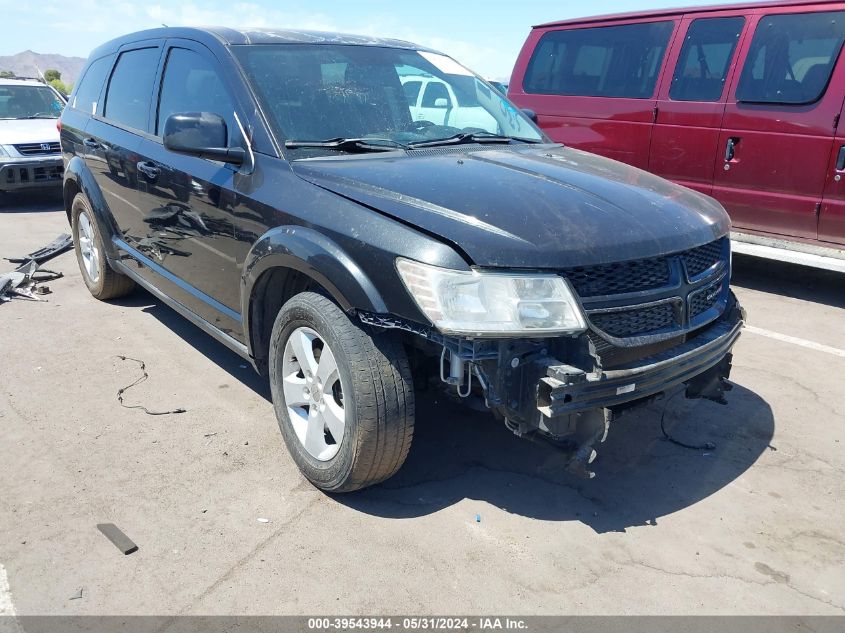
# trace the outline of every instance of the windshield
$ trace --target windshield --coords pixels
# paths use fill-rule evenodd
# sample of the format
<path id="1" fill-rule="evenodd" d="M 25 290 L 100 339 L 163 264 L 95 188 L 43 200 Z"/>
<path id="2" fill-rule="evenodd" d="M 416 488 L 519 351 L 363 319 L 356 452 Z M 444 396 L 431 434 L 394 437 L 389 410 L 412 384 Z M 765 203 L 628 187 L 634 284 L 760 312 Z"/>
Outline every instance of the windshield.
<path id="1" fill-rule="evenodd" d="M 473 138 L 492 135 L 506 136 L 501 142 L 543 142 L 546 138 L 516 107 L 481 79 L 448 57 L 431 52 L 367 46 L 282 44 L 276 45 L 234 46 L 233 50 L 250 79 L 276 134 L 303 152 L 302 145 L 291 142 L 363 139 L 395 147 L 465 135 Z"/>
<path id="2" fill-rule="evenodd" d="M 16 86 L 12 85 L 0 85 L 0 119 L 51 118 L 59 118 L 64 105 L 52 90 L 46 87 L 27 85 Z"/>

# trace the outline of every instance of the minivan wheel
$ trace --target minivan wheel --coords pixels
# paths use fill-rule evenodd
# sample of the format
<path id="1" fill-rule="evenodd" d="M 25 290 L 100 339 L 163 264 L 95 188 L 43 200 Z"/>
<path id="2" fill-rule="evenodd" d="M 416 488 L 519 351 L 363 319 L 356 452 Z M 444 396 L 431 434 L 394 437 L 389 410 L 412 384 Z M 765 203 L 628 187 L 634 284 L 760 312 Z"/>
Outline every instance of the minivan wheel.
<path id="1" fill-rule="evenodd" d="M 73 199 L 71 210 L 71 220 L 76 256 L 84 282 L 93 296 L 101 301 L 121 297 L 130 293 L 135 287 L 134 281 L 128 277 L 113 270 L 107 261 L 101 235 L 89 203 L 84 194 L 80 193 Z"/>
<path id="2" fill-rule="evenodd" d="M 270 381 L 275 412 L 286 446 L 303 474 L 318 488 L 332 492 L 349 492 L 384 481 L 397 472 L 404 462 L 410 449 L 414 424 L 414 396 L 409 364 L 403 347 L 388 333 L 369 334 L 356 324 L 330 299 L 311 291 L 293 296 L 281 309 L 274 323 L 270 345 Z"/>

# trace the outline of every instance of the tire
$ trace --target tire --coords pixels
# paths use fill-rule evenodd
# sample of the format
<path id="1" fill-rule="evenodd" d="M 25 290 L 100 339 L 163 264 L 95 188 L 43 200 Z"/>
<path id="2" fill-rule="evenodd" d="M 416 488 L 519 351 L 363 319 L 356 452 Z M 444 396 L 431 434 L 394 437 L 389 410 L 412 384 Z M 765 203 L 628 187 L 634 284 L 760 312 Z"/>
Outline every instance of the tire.
<path id="1" fill-rule="evenodd" d="M 414 425 L 414 395 L 409 363 L 402 345 L 389 333 L 369 334 L 356 324 L 330 299 L 312 292 L 302 292 L 283 305 L 274 323 L 270 345 L 270 381 L 275 412 L 285 444 L 301 472 L 317 487 L 328 492 L 349 492 L 380 483 L 395 474 L 406 460 L 411 444 Z M 336 440 L 331 428 L 339 429 L 337 421 L 342 413 L 344 422 L 340 441 Z M 312 368 L 312 379 L 306 376 L 305 366 Z M 332 373 L 332 359 L 337 371 Z M 326 357 L 326 345 L 331 355 Z M 302 363 L 297 356 L 307 358 Z"/>
<path id="2" fill-rule="evenodd" d="M 112 269 L 105 255 L 103 240 L 89 202 L 84 194 L 78 193 L 73 200 L 71 210 L 71 222 L 76 256 L 84 282 L 93 296 L 100 300 L 107 300 L 126 296 L 134 290 L 135 284 L 132 279 Z"/>

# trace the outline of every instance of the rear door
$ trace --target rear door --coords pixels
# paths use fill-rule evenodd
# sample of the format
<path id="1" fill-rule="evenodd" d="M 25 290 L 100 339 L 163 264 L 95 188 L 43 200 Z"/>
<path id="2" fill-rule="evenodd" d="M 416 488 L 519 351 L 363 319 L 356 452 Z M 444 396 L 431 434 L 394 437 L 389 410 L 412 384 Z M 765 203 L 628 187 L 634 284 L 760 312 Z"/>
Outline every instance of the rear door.
<path id="1" fill-rule="evenodd" d="M 747 20 L 743 12 L 729 11 L 685 16 L 669 56 L 666 73 L 660 87 L 649 161 L 649 171 L 706 194 L 713 192 L 714 163 L 730 81 L 735 66 L 738 49 L 744 33 Z"/>
<path id="2" fill-rule="evenodd" d="M 680 19 L 661 19 L 642 21 L 614 22 L 596 26 L 583 26 L 543 31 L 535 30 L 525 48 L 532 51 L 528 60 L 520 59 L 519 64 L 526 64 L 521 85 L 511 84 L 509 94 L 519 106 L 535 110 L 540 125 L 551 139 L 647 169 L 656 102 L 656 89 L 670 43 Z"/>
<path id="3" fill-rule="evenodd" d="M 193 42 L 169 40 L 166 49 L 148 127 L 152 132 L 141 140 L 136 164 L 140 213 L 137 249 L 154 264 L 149 268 L 157 275 L 153 282 L 195 313 L 224 331 L 237 330 L 240 325 L 240 292 L 233 210 L 236 199 L 234 180 L 238 177 L 239 168 L 219 162 L 172 152 L 163 147 L 162 136 L 165 122 L 171 114 L 191 112 L 209 112 L 224 117 L 229 131 L 229 145 L 245 146 L 234 114 L 235 104 L 216 59 L 206 48 Z"/>
<path id="4" fill-rule="evenodd" d="M 89 109 L 94 114 L 84 129 L 82 144 L 85 160 L 102 193 L 121 234 L 128 243 L 135 239 L 142 224 L 140 210 L 138 206 L 136 160 L 142 134 L 146 132 L 147 122 L 155 75 L 161 52 L 161 41 L 148 41 L 143 43 L 124 47 L 119 52 L 112 70 L 109 57 L 99 61 L 100 66 L 90 68 L 87 74 L 105 71 L 108 82 L 99 103 L 93 93 L 84 99 L 77 93 L 75 107 Z"/>
<path id="5" fill-rule="evenodd" d="M 754 34 L 743 45 L 742 66 L 726 106 L 716 159 L 713 195 L 724 204 L 737 228 L 803 238 L 817 238 L 818 218 L 834 137 L 835 126 L 845 97 L 845 66 L 837 64 L 845 32 L 845 11 L 811 11 L 805 6 L 785 9 L 754 17 L 751 26 Z"/>
<path id="6" fill-rule="evenodd" d="M 826 189 L 820 212 L 818 230 L 818 240 L 840 244 L 845 244 L 845 122 L 841 121 L 845 113 L 845 107 L 843 107 L 827 172 Z"/>

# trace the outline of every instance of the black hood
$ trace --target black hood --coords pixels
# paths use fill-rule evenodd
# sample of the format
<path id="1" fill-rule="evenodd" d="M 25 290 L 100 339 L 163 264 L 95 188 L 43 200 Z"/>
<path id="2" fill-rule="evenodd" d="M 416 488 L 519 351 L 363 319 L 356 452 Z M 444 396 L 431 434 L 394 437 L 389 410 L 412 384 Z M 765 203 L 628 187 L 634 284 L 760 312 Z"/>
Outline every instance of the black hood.
<path id="1" fill-rule="evenodd" d="M 419 228 L 459 247 L 476 265 L 488 267 L 557 268 L 637 259 L 689 249 L 709 242 L 728 233 L 731 224 L 724 209 L 712 199 L 625 164 L 569 148 L 545 145 L 519 149 L 513 146 L 449 148 L 300 160 L 292 163 L 294 171 L 305 180 Z"/>

